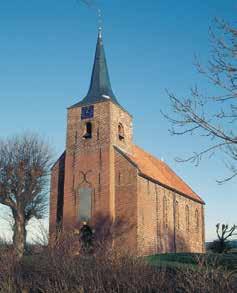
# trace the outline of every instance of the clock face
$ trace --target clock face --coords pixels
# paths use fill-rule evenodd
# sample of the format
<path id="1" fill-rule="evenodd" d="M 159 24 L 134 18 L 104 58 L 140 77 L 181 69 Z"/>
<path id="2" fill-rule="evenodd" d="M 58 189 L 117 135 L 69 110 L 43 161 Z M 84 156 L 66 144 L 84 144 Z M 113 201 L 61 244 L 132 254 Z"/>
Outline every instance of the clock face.
<path id="1" fill-rule="evenodd" d="M 82 107 L 81 112 L 81 118 L 82 120 L 85 119 L 93 118 L 94 114 L 94 106 L 92 105 L 90 106 Z"/>

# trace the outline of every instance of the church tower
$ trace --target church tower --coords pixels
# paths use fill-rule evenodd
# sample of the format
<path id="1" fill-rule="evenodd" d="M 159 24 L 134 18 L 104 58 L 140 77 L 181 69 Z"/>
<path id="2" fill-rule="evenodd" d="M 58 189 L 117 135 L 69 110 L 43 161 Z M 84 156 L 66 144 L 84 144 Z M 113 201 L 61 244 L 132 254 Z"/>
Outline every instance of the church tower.
<path id="1" fill-rule="evenodd" d="M 112 90 L 109 75 L 103 43 L 101 30 L 99 31 L 93 68 L 89 90 L 85 98 L 68 109 L 66 150 L 65 171 L 63 225 L 65 227 L 83 222 L 92 223 L 99 219 L 109 218 L 113 221 L 115 217 L 115 182 L 114 145 L 128 153 L 132 153 L 132 117 L 118 102 Z"/>

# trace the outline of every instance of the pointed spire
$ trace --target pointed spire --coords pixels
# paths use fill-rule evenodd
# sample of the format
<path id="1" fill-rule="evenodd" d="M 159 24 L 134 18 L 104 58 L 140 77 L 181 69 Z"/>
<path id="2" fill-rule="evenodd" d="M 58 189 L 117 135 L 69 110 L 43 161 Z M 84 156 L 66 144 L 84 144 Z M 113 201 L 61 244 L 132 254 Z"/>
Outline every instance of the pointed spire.
<path id="1" fill-rule="evenodd" d="M 102 34 L 102 28 L 100 24 L 99 29 L 97 43 L 95 56 L 94 63 L 91 80 L 89 90 L 86 96 L 81 102 L 73 106 L 77 106 L 89 104 L 90 104 L 106 100 L 110 100 L 115 103 L 119 105 L 119 104 L 112 90 L 105 54 L 103 43 Z"/>

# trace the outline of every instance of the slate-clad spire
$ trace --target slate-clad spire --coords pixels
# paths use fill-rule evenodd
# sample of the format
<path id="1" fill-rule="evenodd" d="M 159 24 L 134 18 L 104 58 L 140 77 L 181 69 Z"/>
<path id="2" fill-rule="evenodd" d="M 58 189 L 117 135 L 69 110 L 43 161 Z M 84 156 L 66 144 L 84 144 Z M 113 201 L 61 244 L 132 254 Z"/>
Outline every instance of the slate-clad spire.
<path id="1" fill-rule="evenodd" d="M 89 104 L 91 104 L 109 99 L 110 100 L 119 105 L 119 104 L 112 90 L 109 75 L 104 48 L 103 44 L 101 28 L 99 30 L 96 49 L 94 64 L 92 74 L 89 91 L 88 92 L 85 98 L 80 102 L 73 106 L 73 107 L 78 106 Z"/>

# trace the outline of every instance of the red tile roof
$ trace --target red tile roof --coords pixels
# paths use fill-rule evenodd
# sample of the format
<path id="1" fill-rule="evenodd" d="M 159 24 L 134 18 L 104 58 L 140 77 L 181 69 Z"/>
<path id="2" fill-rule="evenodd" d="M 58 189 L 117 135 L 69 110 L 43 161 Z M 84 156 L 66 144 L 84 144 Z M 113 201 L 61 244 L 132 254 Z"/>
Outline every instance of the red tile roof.
<path id="1" fill-rule="evenodd" d="M 139 147 L 134 145 L 133 148 L 133 155 L 127 154 L 126 155 L 132 161 L 136 164 L 142 175 L 144 175 L 158 182 L 163 185 L 175 190 L 180 193 L 185 195 L 190 198 L 203 204 L 204 204 L 204 201 L 185 183 L 167 164 L 151 155 L 143 150 Z"/>

